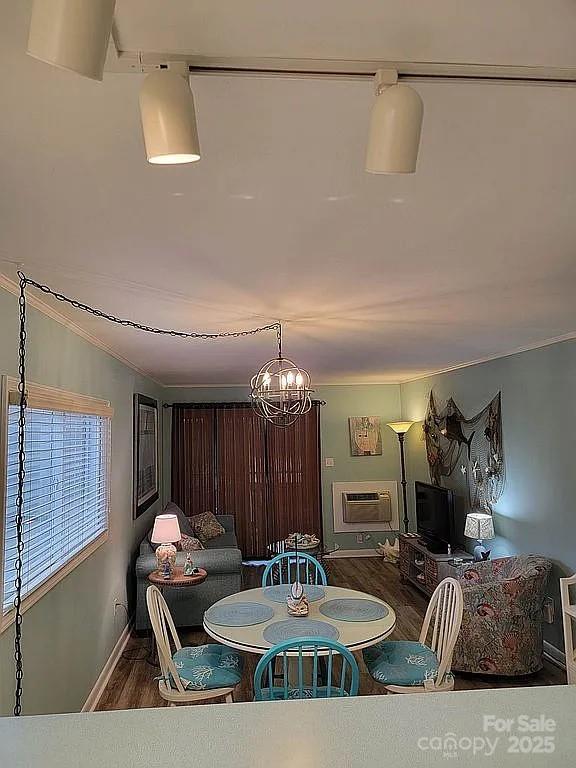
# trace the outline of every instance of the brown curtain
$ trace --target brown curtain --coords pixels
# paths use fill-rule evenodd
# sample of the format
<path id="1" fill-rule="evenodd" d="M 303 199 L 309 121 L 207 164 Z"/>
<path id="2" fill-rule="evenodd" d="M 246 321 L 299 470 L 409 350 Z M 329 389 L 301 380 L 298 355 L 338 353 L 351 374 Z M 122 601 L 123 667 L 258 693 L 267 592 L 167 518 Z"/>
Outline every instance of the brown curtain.
<path id="1" fill-rule="evenodd" d="M 322 540 L 321 505 L 320 501 L 319 426 L 319 406 L 315 404 L 312 409 L 289 428 L 283 429 L 268 425 L 267 436 L 268 473 L 270 494 L 270 533 L 275 541 L 281 541 L 292 532 L 314 533 Z"/>
<path id="2" fill-rule="evenodd" d="M 215 510 L 215 411 L 211 408 L 179 408 L 173 408 L 172 419 L 172 477 L 171 481 L 172 493 L 172 500 L 189 516 L 203 512 Z"/>
<path id="3" fill-rule="evenodd" d="M 239 407 L 216 409 L 218 466 L 216 482 L 218 512 L 234 515 L 236 532 L 240 549 L 246 558 L 263 556 L 263 547 L 267 539 L 267 514 L 268 510 L 264 422 L 254 412 L 252 408 Z"/>
<path id="4" fill-rule="evenodd" d="M 264 558 L 269 556 L 275 545 L 293 531 L 314 532 L 322 539 L 319 450 L 320 446 L 319 405 L 315 404 L 310 412 L 286 429 L 274 427 L 257 416 L 251 408 L 238 404 L 216 404 L 209 407 L 174 406 L 172 420 L 172 499 L 188 516 L 208 510 L 234 516 L 239 546 L 245 558 Z"/>

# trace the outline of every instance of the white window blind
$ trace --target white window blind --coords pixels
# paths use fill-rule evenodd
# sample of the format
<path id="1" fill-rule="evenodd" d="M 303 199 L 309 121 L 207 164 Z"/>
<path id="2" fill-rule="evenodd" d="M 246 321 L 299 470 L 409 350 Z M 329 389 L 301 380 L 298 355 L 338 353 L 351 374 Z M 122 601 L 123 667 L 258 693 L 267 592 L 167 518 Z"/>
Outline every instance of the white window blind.
<path id="1" fill-rule="evenodd" d="M 26 413 L 25 451 L 26 455 L 23 518 L 24 551 L 23 564 L 23 596 L 28 595 L 72 561 L 88 546 L 106 532 L 108 527 L 110 416 L 100 414 L 40 407 L 29 407 Z M 7 464 L 4 533 L 3 584 L 2 606 L 4 615 L 12 609 L 15 593 L 16 528 L 15 524 L 18 475 L 18 406 L 9 404 L 7 430 Z"/>

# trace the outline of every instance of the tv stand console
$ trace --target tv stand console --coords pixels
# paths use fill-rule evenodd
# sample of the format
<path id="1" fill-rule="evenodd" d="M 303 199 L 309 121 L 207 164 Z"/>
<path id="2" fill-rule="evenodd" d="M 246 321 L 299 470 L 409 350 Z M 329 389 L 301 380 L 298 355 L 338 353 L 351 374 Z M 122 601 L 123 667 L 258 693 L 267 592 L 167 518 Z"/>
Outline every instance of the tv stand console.
<path id="1" fill-rule="evenodd" d="M 474 560 L 473 556 L 462 550 L 456 550 L 451 553 L 438 554 L 429 550 L 421 536 L 409 536 L 403 533 L 399 540 L 399 566 L 402 583 L 409 582 L 428 595 L 432 594 L 437 585 L 446 577 L 454 575 L 453 558 L 459 558 L 466 563 Z"/>

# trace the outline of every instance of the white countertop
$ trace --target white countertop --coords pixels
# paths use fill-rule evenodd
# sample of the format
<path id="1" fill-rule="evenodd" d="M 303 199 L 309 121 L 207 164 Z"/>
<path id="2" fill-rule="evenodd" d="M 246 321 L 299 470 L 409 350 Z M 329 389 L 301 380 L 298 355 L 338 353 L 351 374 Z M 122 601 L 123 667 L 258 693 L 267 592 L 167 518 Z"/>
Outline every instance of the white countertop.
<path id="1" fill-rule="evenodd" d="M 576 764 L 576 685 L 449 693 L 358 697 L 345 700 L 243 703 L 232 705 L 219 704 L 116 712 L 13 718 L 0 718 L 0 765 L 15 768 L 268 768 L 366 768 L 412 768 L 442 766 L 453 764 L 505 768 L 509 766 L 567 767 Z M 524 738 L 523 747 L 540 744 L 540 739 L 551 735 L 554 750 L 551 754 L 509 753 L 509 734 L 483 731 L 483 715 L 513 720 L 511 735 Z M 554 730 L 519 733 L 518 716 L 541 717 L 555 723 Z M 447 758 L 438 747 L 438 740 L 451 732 L 459 742 L 457 757 Z M 488 744 L 477 748 L 485 750 L 473 757 L 467 744 L 486 738 L 500 737 L 492 756 Z"/>

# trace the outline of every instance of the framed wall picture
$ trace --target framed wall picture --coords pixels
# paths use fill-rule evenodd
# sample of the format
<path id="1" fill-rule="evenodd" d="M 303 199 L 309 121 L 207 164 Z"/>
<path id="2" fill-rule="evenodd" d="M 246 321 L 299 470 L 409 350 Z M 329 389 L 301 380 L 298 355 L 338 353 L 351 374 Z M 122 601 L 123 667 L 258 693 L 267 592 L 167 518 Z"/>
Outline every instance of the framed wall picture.
<path id="1" fill-rule="evenodd" d="M 133 454 L 134 462 L 133 493 L 134 491 L 133 517 L 136 518 L 148 509 L 159 497 L 158 422 L 158 404 L 156 400 L 140 394 L 134 394 Z"/>
<path id="2" fill-rule="evenodd" d="M 350 417 L 349 422 L 351 453 L 352 456 L 369 456 L 382 455 L 382 446 L 380 417 L 374 416 L 367 416 L 363 417 Z"/>

